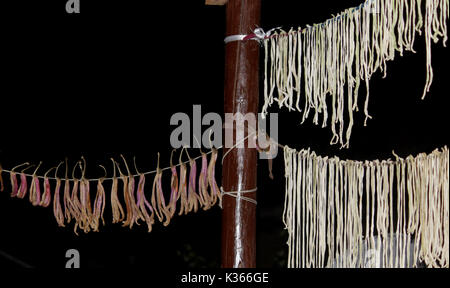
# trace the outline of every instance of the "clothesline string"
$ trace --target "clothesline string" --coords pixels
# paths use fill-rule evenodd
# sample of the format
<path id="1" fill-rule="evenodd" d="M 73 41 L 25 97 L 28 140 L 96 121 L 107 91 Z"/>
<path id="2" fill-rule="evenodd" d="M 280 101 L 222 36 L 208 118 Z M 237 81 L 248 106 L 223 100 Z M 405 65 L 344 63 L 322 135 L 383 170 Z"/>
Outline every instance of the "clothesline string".
<path id="1" fill-rule="evenodd" d="M 184 162 L 179 163 L 179 164 L 159 169 L 161 172 L 169 170 L 173 167 L 178 167 L 184 164 L 188 164 L 191 160 L 197 160 L 202 158 L 202 155 L 199 156 Z M 156 170 L 154 170 L 142 173 L 130 175 L 129 177 L 137 177 L 141 175 L 147 175 L 154 174 L 158 172 L 157 168 Z M 100 180 L 108 181 L 109 180 L 113 180 L 116 178 L 112 177 L 103 177 L 105 178 L 87 179 L 86 178 L 87 181 L 92 182 L 96 182 Z M 32 177 L 35 175 L 25 173 L 21 173 L 16 171 L 11 171 L 6 169 L 2 169 L 3 172 L 9 173 L 13 173 L 22 174 L 28 177 Z M 36 175 L 37 178 L 42 179 L 56 180 L 60 179 L 65 180 L 67 179 L 64 177 L 63 178 L 49 177 L 40 176 Z M 211 151 L 204 153 L 204 154 L 208 155 L 212 153 L 212 151 Z M 70 178 L 66 180 L 72 181 L 74 181 L 75 180 Z M 224 147 L 220 147 L 217 149 L 221 149 Z"/>
<path id="2" fill-rule="evenodd" d="M 380 164 L 384 162 L 391 163 L 400 163 L 406 159 L 399 157 L 393 150 L 393 154 L 397 160 L 392 160 L 390 159 L 381 161 L 377 160 L 372 161 L 366 160 L 367 161 L 349 160 L 343 160 L 338 157 L 332 157 L 328 158 L 328 162 L 336 159 L 340 162 L 352 161 L 353 163 L 362 165 L 366 167 L 372 165 L 374 161 L 378 161 Z M 64 180 L 75 181 L 75 179 L 69 178 L 65 178 L 47 177 L 36 175 L 18 172 L 0 168 L 0 172 L 11 173 L 15 173 L 23 175 L 27 177 L 36 177 L 39 179 L 60 180 Z M 237 146 L 252 136 L 257 135 L 256 130 L 240 141 L 239 141 L 224 154 L 222 158 L 222 162 L 227 156 L 231 151 L 238 148 Z M 202 155 L 198 156 L 199 157 L 192 158 L 187 161 L 179 163 L 180 164 L 158 169 L 162 172 L 172 169 L 172 167 L 178 167 L 182 165 L 189 164 L 191 160 L 195 161 L 202 158 Z M 138 177 L 141 175 L 149 175 L 154 174 L 158 172 L 157 168 L 156 170 L 130 175 L 126 177 Z M 107 181 L 114 180 L 114 177 L 102 177 L 104 178 L 85 179 L 90 182 L 96 182 L 100 180 Z M 269 142 L 274 144 L 283 150 L 286 146 L 279 143 L 273 139 L 269 137 Z M 212 154 L 212 150 L 203 154 L 207 155 Z M 426 155 L 417 155 L 418 158 L 426 157 Z M 222 146 L 216 149 L 223 149 L 223 146 Z M 268 133 L 263 132 L 267 137 Z M 33 166 L 31 164 L 28 168 Z"/>

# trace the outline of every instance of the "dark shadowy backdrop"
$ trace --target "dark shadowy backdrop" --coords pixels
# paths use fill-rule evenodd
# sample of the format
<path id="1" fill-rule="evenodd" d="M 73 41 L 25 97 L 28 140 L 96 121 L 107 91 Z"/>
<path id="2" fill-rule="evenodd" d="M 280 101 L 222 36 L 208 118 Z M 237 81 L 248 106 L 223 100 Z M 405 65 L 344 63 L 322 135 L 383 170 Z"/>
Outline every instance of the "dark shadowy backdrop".
<path id="1" fill-rule="evenodd" d="M 74 163 L 83 155 L 88 159 L 88 178 L 102 176 L 99 164 L 111 166 L 109 158 L 123 154 L 129 159 L 136 155 L 141 171 L 155 169 L 157 151 L 162 153 L 162 166 L 167 166 L 171 150 L 169 138 L 171 132 L 170 117 L 177 112 L 192 114 L 192 105 L 201 104 L 203 113 L 214 112 L 223 113 L 223 88 L 225 20 L 225 7 L 205 6 L 203 0 L 174 2 L 170 1 L 81 1 L 81 15 L 65 14 L 65 1 L 31 1 L 3 1 L 0 7 L 1 42 L 0 67 L 0 162 L 8 169 L 20 163 L 44 161 L 43 171 L 67 157 Z M 58 228 L 51 209 L 35 208 L 28 201 L 9 198 L 9 183 L 0 197 L 0 250 L 36 267 L 64 267 L 66 250 L 73 248 L 80 250 L 82 267 L 218 267 L 220 263 L 220 209 L 216 207 L 209 211 L 174 218 L 168 228 L 157 223 L 149 235 L 143 225 L 132 230 L 111 224 L 111 212 L 108 206 L 105 214 L 108 224 L 98 233 L 74 235 L 72 227 Z M 430 151 L 448 144 L 448 49 L 433 43 L 433 64 L 435 77 L 431 91 L 425 100 L 421 100 L 426 75 L 424 37 L 416 38 L 415 54 L 408 52 L 388 64 L 388 76 L 383 80 L 380 72 L 374 75 L 370 84 L 371 90 L 370 111 L 373 118 L 367 127 L 363 127 L 364 115 L 357 112 L 350 149 L 340 150 L 338 146 L 330 146 L 331 131 L 313 125 L 310 121 L 301 126 L 299 114 L 281 111 L 279 118 L 279 142 L 299 149 L 310 147 L 319 154 L 360 160 L 392 157 L 391 150 L 402 156 Z M 257 263 L 259 267 L 285 267 L 287 254 L 287 236 L 281 219 L 284 200 L 284 165 L 281 150 L 274 164 L 275 181 L 267 177 L 267 162 L 260 161 L 258 178 Z M 266 29 L 283 25 L 283 29 L 321 22 L 346 8 L 359 5 L 361 1 L 300 1 L 262 0 L 262 27 Z M 0 266 L 15 266 L 12 262 L 0 256 Z M 170 176 L 164 175 L 164 185 L 169 186 Z M 148 183 L 145 191 L 151 191 Z"/>

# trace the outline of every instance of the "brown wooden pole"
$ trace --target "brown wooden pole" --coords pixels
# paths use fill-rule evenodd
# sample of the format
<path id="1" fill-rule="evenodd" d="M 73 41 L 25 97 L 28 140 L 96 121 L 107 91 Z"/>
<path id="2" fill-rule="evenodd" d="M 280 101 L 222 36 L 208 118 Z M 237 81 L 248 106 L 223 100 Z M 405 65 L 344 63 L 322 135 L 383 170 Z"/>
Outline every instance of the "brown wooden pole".
<path id="1" fill-rule="evenodd" d="M 257 117 L 258 109 L 259 85 L 259 54 L 260 48 L 257 41 L 237 41 L 226 44 L 225 81 L 225 90 L 224 113 L 242 114 L 253 113 Z M 226 195 L 223 198 L 222 229 L 222 268 L 254 268 L 256 264 L 256 204 Z M 250 148 L 233 149 L 225 158 L 223 165 L 222 184 L 224 191 L 236 191 L 251 190 L 257 187 L 257 150 Z M 227 36 L 241 34 L 250 34 L 260 22 L 261 0 L 229 0 L 227 4 L 227 23 L 226 28 Z M 256 192 L 242 195 L 256 200 Z M 224 154 L 229 150 L 224 149 Z"/>

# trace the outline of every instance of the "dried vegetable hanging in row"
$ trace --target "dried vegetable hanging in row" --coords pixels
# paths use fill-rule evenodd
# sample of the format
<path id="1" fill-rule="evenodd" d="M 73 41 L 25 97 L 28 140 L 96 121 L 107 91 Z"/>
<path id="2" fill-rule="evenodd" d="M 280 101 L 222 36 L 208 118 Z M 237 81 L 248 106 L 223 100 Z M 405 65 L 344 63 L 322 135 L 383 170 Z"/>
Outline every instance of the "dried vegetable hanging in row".
<path id="1" fill-rule="evenodd" d="M 186 154 L 189 159 L 189 170 L 182 159 L 184 149 L 180 152 L 179 165 L 174 165 L 172 161 L 174 151 L 172 151 L 169 168 L 161 169 L 159 165 L 160 157 L 158 152 L 158 162 L 152 186 L 151 195 L 145 195 L 145 188 L 146 176 L 154 173 L 141 173 L 138 169 L 134 158 L 134 165 L 137 175 L 132 174 L 125 158 L 121 155 L 127 174 L 124 174 L 119 162 L 112 159 L 113 169 L 113 178 L 106 178 L 106 168 L 100 165 L 105 172 L 105 176 L 99 179 L 92 180 L 86 179 L 86 171 L 87 165 L 84 157 L 73 166 L 71 178 L 68 177 L 69 167 L 66 158 L 65 165 L 65 179 L 58 178 L 58 171 L 63 162 L 47 171 L 43 177 L 36 175 L 43 162 L 41 162 L 30 176 L 24 172 L 34 166 L 27 163 L 16 166 L 10 171 L 5 170 L 0 167 L 0 191 L 4 190 L 2 173 L 10 173 L 11 196 L 23 199 L 29 191 L 29 201 L 34 206 L 48 207 L 53 203 L 53 213 L 59 227 L 64 227 L 70 223 L 74 222 L 74 231 L 77 235 L 79 229 L 86 233 L 93 231 L 98 233 L 101 222 L 105 226 L 104 214 L 106 203 L 106 193 L 103 185 L 106 179 L 111 180 L 110 202 L 112 217 L 112 223 L 121 223 L 123 227 L 132 228 L 142 222 L 146 222 L 148 232 L 152 232 L 152 226 L 155 222 L 155 218 L 165 226 L 169 225 L 177 210 L 179 215 L 197 212 L 200 208 L 207 210 L 214 206 L 222 196 L 215 179 L 215 166 L 218 152 L 215 148 L 209 153 L 202 152 L 200 157 L 192 159 L 186 149 Z M 170 198 L 163 190 L 163 173 L 167 170 L 171 173 L 170 190 Z M 96 183 L 95 201 L 91 203 L 91 182 Z M 201 170 L 197 171 L 197 159 L 201 159 Z M 75 178 L 77 167 L 81 173 L 81 178 Z M 52 178 L 47 176 L 54 170 L 56 175 Z M 26 166 L 20 173 L 15 170 L 22 166 Z M 64 179 L 63 195 L 61 197 L 61 187 Z M 27 177 L 32 177 L 29 187 Z M 43 179 L 42 191 L 40 179 Z M 52 194 L 52 186 L 53 182 L 55 186 Z M 208 154 L 211 154 L 210 159 L 208 164 Z M 119 194 L 120 187 L 122 191 L 120 198 Z M 20 184 L 18 178 L 18 173 L 20 177 Z M 138 181 L 136 186 L 136 176 Z"/>

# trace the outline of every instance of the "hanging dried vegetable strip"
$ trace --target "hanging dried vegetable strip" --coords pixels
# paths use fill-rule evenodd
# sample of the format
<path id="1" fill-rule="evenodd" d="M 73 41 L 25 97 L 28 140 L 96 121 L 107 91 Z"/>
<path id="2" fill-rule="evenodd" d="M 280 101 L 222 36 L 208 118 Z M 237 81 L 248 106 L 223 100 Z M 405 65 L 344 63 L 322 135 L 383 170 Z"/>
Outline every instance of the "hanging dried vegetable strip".
<path id="1" fill-rule="evenodd" d="M 169 220 L 170 213 L 167 212 L 166 209 L 165 201 L 162 189 L 162 182 L 161 184 L 162 176 L 162 171 L 159 167 L 160 155 L 158 152 L 158 160 L 157 171 L 154 179 L 152 193 L 152 197 L 151 199 L 152 205 L 155 209 L 155 212 L 160 222 L 165 222 L 163 223 L 166 227 Z M 164 221 L 164 216 L 166 217 L 166 221 Z"/>
<path id="2" fill-rule="evenodd" d="M 20 180 L 21 182 L 17 193 L 15 196 L 20 199 L 26 198 L 25 197 L 26 195 L 28 190 L 27 175 L 26 177 L 25 170 L 26 170 L 34 166 L 35 165 L 31 165 L 31 166 L 24 168 L 21 172 L 20 176 Z"/>
<path id="3" fill-rule="evenodd" d="M 147 200 L 145 196 L 144 188 L 145 184 L 145 176 L 144 174 L 140 174 L 140 179 L 139 179 L 137 195 L 139 208 L 144 217 L 148 228 L 148 232 L 152 232 L 152 226 L 154 223 L 154 210 L 150 204 Z M 146 209 L 150 210 L 151 214 L 149 215 Z"/>
<path id="4" fill-rule="evenodd" d="M 67 223 L 70 223 L 73 218 L 74 220 L 73 211 L 73 206 L 70 195 L 70 181 L 68 177 L 68 173 L 69 169 L 67 159 L 67 157 L 65 161 L 66 165 L 65 181 L 64 192 L 63 202 L 64 206 L 64 213 Z"/>
<path id="5" fill-rule="evenodd" d="M 22 172 L 20 175 L 20 185 L 17 194 L 14 196 L 17 196 L 17 198 L 21 199 L 25 198 L 26 194 L 27 194 L 28 188 L 27 178 L 25 174 L 25 173 Z"/>
<path id="6" fill-rule="evenodd" d="M 92 215 L 92 211 L 90 197 L 90 186 L 89 182 L 85 177 L 86 169 L 87 165 L 84 157 L 82 157 L 83 162 L 82 175 L 80 183 L 80 227 L 85 233 L 89 232 L 91 225 Z"/>
<path id="7" fill-rule="evenodd" d="M 222 197 L 221 192 L 216 182 L 215 175 L 215 164 L 217 160 L 217 154 L 218 154 L 217 150 L 213 148 L 208 167 L 208 175 L 207 173 L 208 182 L 210 190 L 210 194 L 212 198 L 211 204 L 212 206 L 216 204 L 216 203 L 218 199 L 221 206 Z"/>
<path id="8" fill-rule="evenodd" d="M 135 223 L 139 226 L 138 219 L 145 220 L 138 207 L 136 203 L 134 195 L 135 185 L 135 180 L 132 176 L 125 158 L 121 155 L 126 167 L 129 176 L 124 175 L 121 171 L 119 166 L 117 163 L 121 178 L 123 182 L 123 191 L 126 204 L 127 212 L 127 217 L 122 226 L 129 226 L 131 229 Z"/>
<path id="9" fill-rule="evenodd" d="M 61 205 L 60 201 L 60 197 L 61 179 L 57 177 L 57 173 L 60 166 L 63 162 L 61 162 L 57 167 L 55 173 L 56 184 L 54 192 L 53 201 L 53 208 L 54 216 L 57 222 L 59 227 L 65 227 L 64 222 L 64 216 Z"/>
<path id="10" fill-rule="evenodd" d="M 196 191 L 197 186 L 196 183 L 197 171 L 197 167 L 195 159 L 191 159 L 188 154 L 190 166 L 189 182 L 188 187 L 188 212 L 192 211 L 197 212 L 198 208 L 199 196 Z"/>
<path id="11" fill-rule="evenodd" d="M 41 196 L 39 179 L 36 175 L 37 171 L 41 165 L 42 163 L 41 161 L 38 166 L 35 170 L 32 176 L 32 182 L 30 186 L 29 196 L 29 200 L 32 204 L 33 206 L 37 206 L 40 204 L 41 200 Z"/>
<path id="12" fill-rule="evenodd" d="M 105 225 L 105 222 L 103 217 L 105 205 L 105 190 L 103 186 L 103 182 L 105 177 L 106 177 L 106 170 L 104 166 L 100 165 L 104 170 L 105 171 L 105 175 L 104 177 L 99 179 L 97 183 L 97 190 L 96 197 L 94 201 L 94 208 L 91 221 L 91 227 L 95 233 L 99 231 L 100 218 L 102 221 L 103 225 Z"/>
<path id="13" fill-rule="evenodd" d="M 146 223 L 148 228 L 148 232 L 151 232 L 152 228 L 152 226 L 154 223 L 154 211 L 152 207 L 148 201 L 147 200 L 145 196 L 144 187 L 145 189 L 145 175 L 140 173 L 139 172 L 137 168 L 136 162 L 134 157 L 134 163 L 136 171 L 139 175 L 139 179 L 137 191 L 137 206 L 139 207 L 140 211 L 144 217 Z M 146 209 L 150 210 L 151 214 L 149 215 Z"/>
<path id="14" fill-rule="evenodd" d="M 17 166 L 12 169 L 11 168 L 10 176 L 11 188 L 12 186 L 11 193 L 11 197 L 17 197 L 19 189 L 17 177 L 15 170 L 16 169 L 20 167 L 25 165 L 29 165 L 28 161 L 27 163 L 22 164 Z"/>
<path id="15" fill-rule="evenodd" d="M 116 176 L 116 162 L 111 157 L 111 159 L 113 163 L 113 167 L 114 171 L 113 172 L 113 176 L 111 194 L 111 203 L 113 218 L 113 223 L 119 223 L 123 220 L 125 216 L 124 211 L 118 197 L 118 179 Z"/>
<path id="16" fill-rule="evenodd" d="M 74 172 L 75 174 L 76 164 L 73 169 L 72 172 L 73 185 L 70 200 L 71 198 L 72 210 L 72 217 L 76 220 L 75 229 L 76 232 L 77 227 L 79 224 L 81 217 L 81 203 L 78 196 L 79 192 L 79 188 L 80 180 L 76 178 L 75 177 Z M 78 165 L 81 165 L 80 162 L 77 162 Z"/>
<path id="17" fill-rule="evenodd" d="M 204 153 L 202 153 L 202 165 L 200 174 L 199 179 L 199 191 L 200 199 L 202 203 L 204 211 L 205 210 L 207 210 L 211 208 L 212 203 L 212 199 L 208 192 L 208 179 L 207 174 L 208 164 L 207 155 Z"/>
<path id="18" fill-rule="evenodd" d="M 171 156 L 170 163 L 171 173 L 172 171 L 171 178 L 171 193 L 170 200 L 168 208 L 168 212 L 169 212 L 171 218 L 173 217 L 176 211 L 177 205 L 177 200 L 179 199 L 178 188 L 179 190 L 178 184 L 179 186 L 178 180 L 178 176 L 176 167 L 173 164 L 172 160 L 173 152 L 176 150 L 173 150 Z"/>
<path id="19" fill-rule="evenodd" d="M 43 194 L 39 205 L 46 208 L 47 207 L 50 205 L 51 201 L 51 187 L 50 182 L 47 176 L 50 171 L 57 168 L 58 167 L 53 167 L 46 172 L 44 176 L 44 192 Z"/>
<path id="20" fill-rule="evenodd" d="M 187 170 L 186 166 L 181 160 L 183 149 L 180 154 L 179 164 L 180 168 L 179 180 L 179 184 L 178 199 L 182 198 L 181 199 L 179 215 L 185 214 L 185 216 L 188 212 L 187 190 Z"/>

